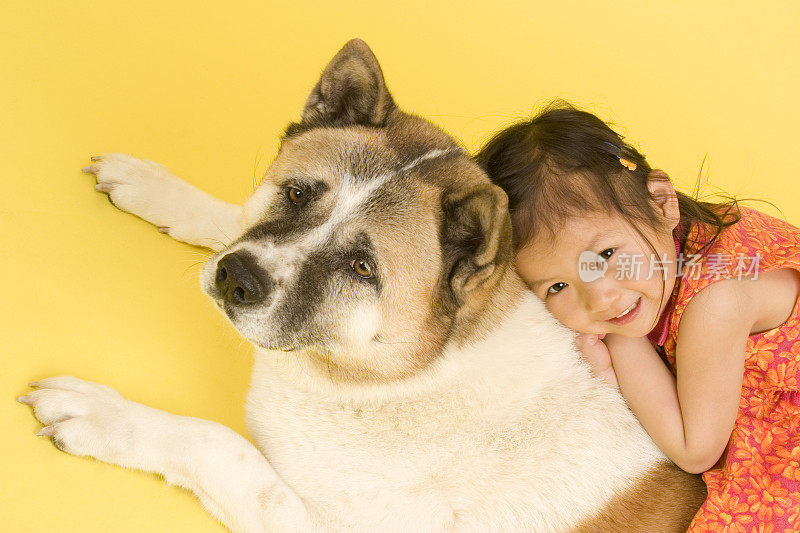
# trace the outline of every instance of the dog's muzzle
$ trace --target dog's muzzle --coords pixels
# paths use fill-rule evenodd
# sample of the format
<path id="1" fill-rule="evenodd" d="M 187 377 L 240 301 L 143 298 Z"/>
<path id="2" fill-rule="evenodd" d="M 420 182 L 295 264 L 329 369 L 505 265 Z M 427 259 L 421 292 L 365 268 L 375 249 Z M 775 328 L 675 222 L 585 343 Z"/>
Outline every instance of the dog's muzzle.
<path id="1" fill-rule="evenodd" d="M 228 303 L 236 305 L 250 305 L 262 302 L 268 291 L 266 280 L 259 280 L 257 273 L 261 270 L 248 254 L 234 252 L 226 255 L 218 261 L 215 277 L 215 285 L 219 298 Z"/>

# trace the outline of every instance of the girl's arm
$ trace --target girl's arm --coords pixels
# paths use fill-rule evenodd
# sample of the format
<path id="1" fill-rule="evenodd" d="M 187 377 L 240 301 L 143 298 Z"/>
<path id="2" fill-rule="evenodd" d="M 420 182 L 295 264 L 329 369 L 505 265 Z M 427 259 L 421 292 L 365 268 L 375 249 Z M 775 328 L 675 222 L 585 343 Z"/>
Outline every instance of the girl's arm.
<path id="1" fill-rule="evenodd" d="M 724 280 L 711 284 L 702 290 L 687 304 L 680 323 L 676 351 L 677 378 L 671 374 L 647 339 L 607 335 L 604 340 L 609 348 L 615 372 L 622 393 L 634 413 L 656 443 L 673 462 L 688 472 L 701 473 L 712 467 L 722 454 L 731 434 L 737 414 L 743 376 L 745 347 L 756 313 L 747 285 L 735 280 Z"/>

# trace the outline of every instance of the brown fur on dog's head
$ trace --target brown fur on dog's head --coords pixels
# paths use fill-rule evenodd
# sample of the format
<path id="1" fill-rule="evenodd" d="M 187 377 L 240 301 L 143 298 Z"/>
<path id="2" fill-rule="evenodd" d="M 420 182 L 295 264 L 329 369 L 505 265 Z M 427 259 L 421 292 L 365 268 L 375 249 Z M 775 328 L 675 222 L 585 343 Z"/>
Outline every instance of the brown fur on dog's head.
<path id="1" fill-rule="evenodd" d="M 436 359 L 448 342 L 463 343 L 477 330 L 485 330 L 501 308 L 496 292 L 511 260 L 511 233 L 506 197 L 451 138 L 428 121 L 401 111 L 390 96 L 377 60 L 363 41 L 351 40 L 332 60 L 307 99 L 301 122 L 288 125 L 279 153 L 258 189 L 244 206 L 246 232 L 225 251 L 245 250 L 253 256 L 272 290 L 260 306 L 224 306 L 234 325 L 251 341 L 265 348 L 297 350 L 336 381 L 359 382 L 387 381 L 414 374 Z M 214 297 L 214 289 L 206 275 L 205 289 Z M 216 257 L 207 269 L 212 272 Z"/>

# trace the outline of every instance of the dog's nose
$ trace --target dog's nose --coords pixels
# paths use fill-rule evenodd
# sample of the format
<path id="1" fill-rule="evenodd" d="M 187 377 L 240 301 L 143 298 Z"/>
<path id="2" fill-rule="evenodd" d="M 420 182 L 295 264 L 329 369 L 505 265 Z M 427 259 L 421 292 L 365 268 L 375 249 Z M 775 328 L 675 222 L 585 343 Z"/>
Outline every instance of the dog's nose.
<path id="1" fill-rule="evenodd" d="M 247 255 L 242 255 L 235 252 L 226 255 L 218 261 L 215 279 L 215 284 L 220 296 L 228 302 L 236 304 L 253 304 L 262 300 L 265 291 L 255 274 L 257 267 Z"/>

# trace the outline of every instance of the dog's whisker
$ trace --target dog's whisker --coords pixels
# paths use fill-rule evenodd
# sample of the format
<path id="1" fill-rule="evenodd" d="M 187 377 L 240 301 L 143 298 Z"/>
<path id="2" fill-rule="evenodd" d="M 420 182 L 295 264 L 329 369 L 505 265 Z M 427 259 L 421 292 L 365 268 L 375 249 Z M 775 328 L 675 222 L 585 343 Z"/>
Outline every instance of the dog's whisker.
<path id="1" fill-rule="evenodd" d="M 183 276 L 187 278 L 188 280 L 188 276 L 190 273 L 190 269 L 200 266 L 204 263 L 203 261 L 199 261 L 192 264 L 186 267 L 183 272 Z M 202 268 L 197 271 L 199 272 Z"/>
<path id="2" fill-rule="evenodd" d="M 199 266 L 202 266 L 205 262 L 206 261 L 200 260 L 193 260 L 195 261 L 189 260 L 185 260 L 187 261 L 191 261 L 189 265 L 185 267 L 185 270 Z"/>
<path id="3" fill-rule="evenodd" d="M 223 242 L 213 238 L 209 238 L 209 240 L 213 241 L 220 245 L 222 248 L 226 248 L 233 240 L 217 223 L 216 221 L 212 221 L 217 229 L 227 240 L 228 244 L 223 243 Z"/>
<path id="4" fill-rule="evenodd" d="M 196 258 L 186 258 L 182 260 L 183 264 L 188 263 L 192 266 L 200 264 L 204 264 L 207 260 L 206 258 L 198 258 L 194 257 Z"/>
<path id="5" fill-rule="evenodd" d="M 207 260 L 208 259 L 214 254 L 210 252 L 204 252 L 193 250 L 186 251 L 190 254 Z"/>

